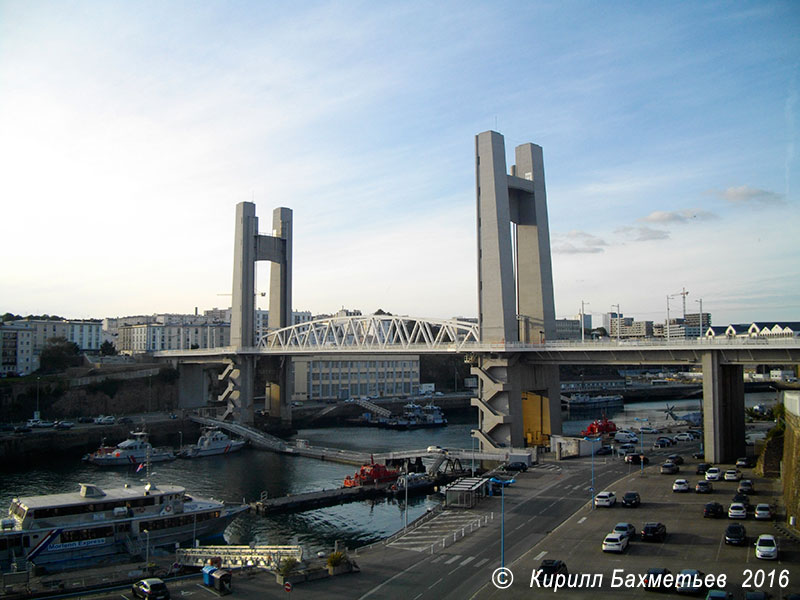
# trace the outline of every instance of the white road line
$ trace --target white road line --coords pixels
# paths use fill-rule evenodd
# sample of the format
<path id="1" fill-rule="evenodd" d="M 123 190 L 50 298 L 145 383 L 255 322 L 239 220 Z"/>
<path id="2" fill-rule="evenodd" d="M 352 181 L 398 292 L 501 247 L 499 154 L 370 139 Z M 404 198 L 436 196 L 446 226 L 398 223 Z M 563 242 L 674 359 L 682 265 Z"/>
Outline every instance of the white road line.
<path id="1" fill-rule="evenodd" d="M 534 561 L 538 561 L 542 559 L 547 553 L 547 551 L 542 551 L 534 557 Z"/>
<path id="2" fill-rule="evenodd" d="M 395 579 L 403 575 L 408 572 L 418 568 L 422 561 L 427 559 L 421 559 L 407 568 L 401 572 L 396 574 L 382 583 L 376 586 L 358 598 L 358 600 L 363 600 L 376 592 Z"/>
<path id="3" fill-rule="evenodd" d="M 443 580 L 443 578 L 439 578 L 438 580 L 429 586 L 428 585 L 428 589 L 431 589 Z"/>
<path id="4" fill-rule="evenodd" d="M 489 561 L 489 559 L 487 558 L 483 558 L 474 565 L 474 568 L 479 568 Z"/>
<path id="5" fill-rule="evenodd" d="M 454 555 L 453 557 L 446 561 L 445 562 L 444 564 L 448 565 L 451 564 L 456 561 L 462 557 L 462 555 Z"/>
<path id="6" fill-rule="evenodd" d="M 471 556 L 470 556 L 460 563 L 460 566 L 464 566 L 468 564 L 472 561 L 473 561 L 475 557 Z"/>
<path id="7" fill-rule="evenodd" d="M 521 528 L 526 524 L 524 523 L 521 524 L 514 529 L 514 531 L 515 531 Z"/>
<path id="8" fill-rule="evenodd" d="M 587 518 L 586 516 L 583 517 L 576 523 L 580 524 L 584 522 Z"/>
<path id="9" fill-rule="evenodd" d="M 439 554 L 434 559 L 429 562 L 431 563 L 435 563 L 444 558 L 446 556 L 443 554 Z"/>

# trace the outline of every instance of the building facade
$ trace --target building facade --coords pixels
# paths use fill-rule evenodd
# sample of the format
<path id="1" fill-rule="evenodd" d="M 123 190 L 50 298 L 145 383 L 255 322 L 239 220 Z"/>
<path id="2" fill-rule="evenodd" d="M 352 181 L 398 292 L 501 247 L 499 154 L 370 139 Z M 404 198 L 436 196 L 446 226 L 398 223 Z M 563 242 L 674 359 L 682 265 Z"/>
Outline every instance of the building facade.
<path id="1" fill-rule="evenodd" d="M 12 325 L 0 326 L 0 376 L 4 377 L 11 376 L 25 376 L 38 369 L 39 362 L 38 357 L 33 355 L 32 330 L 27 327 Z"/>
<path id="2" fill-rule="evenodd" d="M 98 320 L 60 320 L 21 319 L 12 323 L 15 325 L 28 328 L 31 332 L 32 354 L 38 357 L 49 339 L 56 338 L 64 338 L 76 344 L 81 350 L 90 352 L 99 351 L 102 340 L 102 322 Z"/>
<path id="3" fill-rule="evenodd" d="M 406 355 L 386 354 L 367 357 L 356 355 L 342 355 L 328 356 L 324 355 L 297 357 L 293 358 L 294 376 L 294 386 L 293 400 L 323 401 L 344 399 L 352 397 L 373 396 L 377 397 L 392 396 L 415 395 L 419 393 L 419 357 L 415 355 Z"/>

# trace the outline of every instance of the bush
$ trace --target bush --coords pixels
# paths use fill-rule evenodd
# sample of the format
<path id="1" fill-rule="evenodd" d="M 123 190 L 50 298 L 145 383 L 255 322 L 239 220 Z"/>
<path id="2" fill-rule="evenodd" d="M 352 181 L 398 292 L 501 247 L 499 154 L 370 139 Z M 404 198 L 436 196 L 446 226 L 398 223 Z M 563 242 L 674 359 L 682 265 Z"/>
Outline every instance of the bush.
<path id="1" fill-rule="evenodd" d="M 298 562 L 296 558 L 290 557 L 281 560 L 279 571 L 278 570 L 279 574 L 285 577 L 291 573 L 297 566 Z"/>
<path id="2" fill-rule="evenodd" d="M 330 567 L 335 567 L 347 561 L 346 555 L 342 552 L 337 551 L 330 554 L 327 559 L 327 565 Z"/>

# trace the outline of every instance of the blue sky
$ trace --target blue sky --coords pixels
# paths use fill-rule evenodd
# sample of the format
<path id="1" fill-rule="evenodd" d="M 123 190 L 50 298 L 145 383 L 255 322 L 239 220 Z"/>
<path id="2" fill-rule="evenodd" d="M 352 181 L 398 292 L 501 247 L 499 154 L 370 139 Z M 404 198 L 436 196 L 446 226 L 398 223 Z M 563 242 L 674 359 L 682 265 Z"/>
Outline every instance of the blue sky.
<path id="1" fill-rule="evenodd" d="M 797 137 L 800 7 L 796 2 L 601 3 L 581 2 L 302 3 L 224 2 L 0 2 L 0 192 L 6 216 L 0 241 L 2 311 L 88 317 L 199 310 L 228 304 L 230 291 L 235 203 L 255 200 L 263 232 L 269 232 L 273 207 L 294 209 L 294 306 L 317 313 L 348 307 L 430 317 L 476 314 L 474 135 L 492 128 L 505 135 L 509 157 L 518 143 L 533 142 L 544 147 L 557 317 L 574 317 L 584 299 L 597 320 L 617 302 L 626 316 L 664 321 L 667 295 L 688 289 L 687 311 L 696 311 L 700 297 L 716 324 L 756 320 L 800 320 L 800 274 Z M 259 289 L 267 290 L 267 267 L 259 268 Z"/>

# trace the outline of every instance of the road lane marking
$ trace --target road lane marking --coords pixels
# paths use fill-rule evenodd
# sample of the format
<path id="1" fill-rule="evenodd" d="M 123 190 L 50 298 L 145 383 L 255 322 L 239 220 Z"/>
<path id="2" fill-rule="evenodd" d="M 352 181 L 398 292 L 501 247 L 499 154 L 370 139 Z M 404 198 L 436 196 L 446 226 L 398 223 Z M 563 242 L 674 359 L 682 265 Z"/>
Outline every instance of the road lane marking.
<path id="1" fill-rule="evenodd" d="M 451 564 L 456 561 L 462 557 L 462 555 L 454 555 L 453 557 L 446 561 L 445 562 L 444 564 L 448 565 Z"/>
<path id="2" fill-rule="evenodd" d="M 547 551 L 542 551 L 534 557 L 534 561 L 538 561 L 542 559 L 547 553 Z"/>
<path id="3" fill-rule="evenodd" d="M 435 563 L 444 558 L 446 556 L 442 554 L 438 554 L 436 558 L 429 562 L 434 563 Z"/>
<path id="4" fill-rule="evenodd" d="M 438 580 L 429 586 L 428 587 L 429 591 L 431 589 L 443 580 L 443 578 L 439 578 Z"/>
<path id="5" fill-rule="evenodd" d="M 464 566 L 471 562 L 476 557 L 470 556 L 460 563 L 460 566 Z"/>
<path id="6" fill-rule="evenodd" d="M 359 600 L 363 600 L 376 592 L 382 588 L 389 583 L 403 575 L 408 572 L 418 568 L 421 563 L 427 561 L 427 559 L 423 559 L 418 561 L 402 571 L 396 574 L 390 578 L 368 591 L 357 599 Z"/>
<path id="7" fill-rule="evenodd" d="M 474 568 L 479 568 L 489 561 L 489 559 L 487 558 L 483 558 L 474 565 Z"/>
<path id="8" fill-rule="evenodd" d="M 578 524 L 580 524 L 584 522 L 587 518 L 586 516 L 582 517 L 578 522 Z"/>

